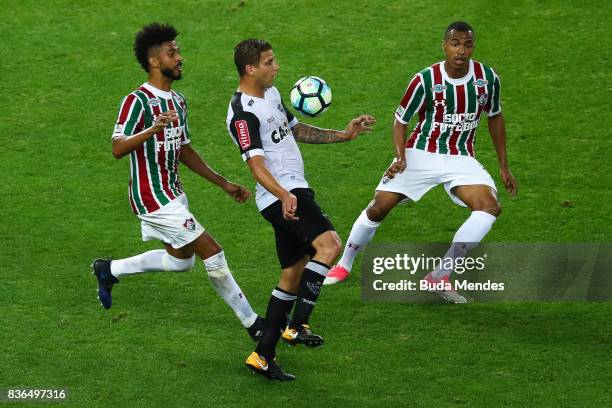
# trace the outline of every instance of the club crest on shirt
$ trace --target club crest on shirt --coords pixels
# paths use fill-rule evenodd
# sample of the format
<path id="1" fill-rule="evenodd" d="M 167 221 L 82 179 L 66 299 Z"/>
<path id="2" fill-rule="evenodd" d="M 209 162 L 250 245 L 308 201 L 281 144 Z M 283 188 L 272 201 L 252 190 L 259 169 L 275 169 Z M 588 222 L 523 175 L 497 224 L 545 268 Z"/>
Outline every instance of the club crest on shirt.
<path id="1" fill-rule="evenodd" d="M 484 106 L 486 104 L 487 100 L 487 94 L 483 94 L 479 96 L 478 101 L 481 106 Z"/>
<path id="2" fill-rule="evenodd" d="M 483 87 L 487 85 L 488 84 L 488 80 L 484 79 L 477 79 L 474 83 L 475 87 Z"/>
<path id="3" fill-rule="evenodd" d="M 194 231 L 195 229 L 195 221 L 193 218 L 189 218 L 187 219 L 186 219 L 183 225 L 186 229 L 190 231 Z"/>
<path id="4" fill-rule="evenodd" d="M 159 99 L 155 98 L 153 99 L 149 99 L 147 102 L 148 105 L 152 107 L 161 105 Z"/>
<path id="5" fill-rule="evenodd" d="M 438 93 L 444 92 L 445 91 L 447 87 L 445 85 L 441 84 L 436 84 L 431 88 L 433 92 Z"/>

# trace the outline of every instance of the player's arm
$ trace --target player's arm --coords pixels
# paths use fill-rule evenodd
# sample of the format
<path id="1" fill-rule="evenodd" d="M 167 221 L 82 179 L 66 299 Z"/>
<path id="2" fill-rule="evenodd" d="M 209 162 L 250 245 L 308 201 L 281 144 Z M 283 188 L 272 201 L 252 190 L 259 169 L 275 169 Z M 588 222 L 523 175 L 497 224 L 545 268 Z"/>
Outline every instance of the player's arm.
<path id="1" fill-rule="evenodd" d="M 500 169 L 500 174 L 507 192 L 514 196 L 517 194 L 517 183 L 515 178 L 509 168 L 507 158 L 506 139 L 505 120 L 504 122 L 503 112 L 488 118 L 488 127 L 496 152 Z"/>
<path id="2" fill-rule="evenodd" d="M 331 129 L 324 129 L 303 123 L 299 123 L 292 127 L 292 132 L 296 140 L 303 143 L 318 144 L 344 142 L 355 139 L 359 134 L 372 131 L 371 127 L 376 121 L 374 117 L 369 115 L 362 115 L 350 121 L 344 130 L 340 131 Z"/>
<path id="3" fill-rule="evenodd" d="M 407 124 L 403 123 L 396 119 L 393 128 L 393 140 L 396 159 L 385 172 L 385 176 L 389 178 L 394 178 L 397 173 L 401 173 L 405 170 L 406 166 L 405 148 L 406 144 Z"/>
<path id="4" fill-rule="evenodd" d="M 395 160 L 390 166 L 385 173 L 385 177 L 390 178 L 394 178 L 397 173 L 402 173 L 406 167 L 406 159 L 405 155 L 407 130 L 408 124 L 415 113 L 420 110 L 423 106 L 425 98 L 425 91 L 421 77 L 418 73 L 410 81 L 395 113 L 395 117 L 393 129 L 393 142 L 394 146 Z"/>
<path id="5" fill-rule="evenodd" d="M 193 147 L 188 143 L 181 147 L 181 150 L 179 158 L 180 162 L 182 163 L 195 173 L 202 177 L 211 183 L 221 188 L 236 201 L 241 203 L 247 200 L 252 194 L 245 188 L 228 180 L 224 177 L 212 169 Z"/>
<path id="6" fill-rule="evenodd" d="M 286 219 L 291 221 L 300 219 L 294 215 L 297 208 L 297 197 L 282 187 L 270 172 L 265 165 L 265 156 L 258 155 L 250 157 L 247 161 L 247 163 L 255 180 L 280 200 L 282 204 L 283 217 Z"/>
<path id="7" fill-rule="evenodd" d="M 155 120 L 152 126 L 134 135 L 127 136 L 125 135 L 114 135 L 112 139 L 112 153 L 115 158 L 119 159 L 132 152 L 148 139 L 157 133 L 163 130 L 167 124 L 178 119 L 177 112 L 174 110 L 169 110 L 159 115 Z"/>

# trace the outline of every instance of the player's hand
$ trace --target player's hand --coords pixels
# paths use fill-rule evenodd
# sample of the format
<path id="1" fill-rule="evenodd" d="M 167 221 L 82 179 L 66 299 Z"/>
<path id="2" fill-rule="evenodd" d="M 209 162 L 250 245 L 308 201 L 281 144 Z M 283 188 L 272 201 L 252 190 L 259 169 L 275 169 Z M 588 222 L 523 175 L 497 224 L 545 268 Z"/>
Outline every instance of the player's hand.
<path id="1" fill-rule="evenodd" d="M 162 113 L 156 117 L 153 124 L 150 129 L 153 133 L 157 133 L 164 129 L 168 124 L 174 121 L 178 120 L 178 115 L 176 110 L 169 110 Z"/>
<path id="2" fill-rule="evenodd" d="M 229 181 L 227 181 L 223 187 L 223 190 L 237 202 L 242 203 L 249 199 L 251 196 L 251 192 L 247 189 L 239 185 Z"/>
<path id="3" fill-rule="evenodd" d="M 297 199 L 295 195 L 289 192 L 281 199 L 282 205 L 283 218 L 290 221 L 296 221 L 300 218 L 295 216 L 297 208 Z"/>
<path id="4" fill-rule="evenodd" d="M 373 129 L 370 127 L 375 124 L 376 120 L 373 116 L 369 115 L 361 115 L 356 118 L 350 121 L 347 125 L 344 131 L 346 141 L 354 140 L 359 134 L 366 132 L 371 132 Z"/>
<path id="5" fill-rule="evenodd" d="M 512 196 L 516 196 L 518 191 L 517 181 L 508 167 L 501 167 L 500 170 L 500 174 L 505 188 L 508 193 Z"/>
<path id="6" fill-rule="evenodd" d="M 386 171 L 384 175 L 384 177 L 389 178 L 387 179 L 392 179 L 399 173 L 403 173 L 403 172 L 406 168 L 406 163 L 405 159 L 400 159 L 392 163 Z"/>

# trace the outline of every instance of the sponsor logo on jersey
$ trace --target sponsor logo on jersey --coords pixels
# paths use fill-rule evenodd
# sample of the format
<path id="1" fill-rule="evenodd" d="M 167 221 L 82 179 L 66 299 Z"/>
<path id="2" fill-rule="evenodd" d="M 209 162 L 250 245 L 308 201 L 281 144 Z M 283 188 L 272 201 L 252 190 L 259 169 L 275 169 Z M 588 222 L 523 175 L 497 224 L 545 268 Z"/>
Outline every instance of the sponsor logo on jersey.
<path id="1" fill-rule="evenodd" d="M 162 148 L 166 151 L 178 150 L 181 146 L 182 141 L 182 137 L 184 130 L 184 126 L 180 126 L 178 127 L 164 128 L 164 141 L 155 141 L 155 146 L 156 152 L 161 152 Z"/>
<path id="2" fill-rule="evenodd" d="M 438 129 L 442 132 L 451 131 L 461 131 L 461 132 L 474 129 L 478 127 L 479 123 L 479 118 L 475 112 L 471 112 L 467 113 L 459 113 L 461 114 L 453 113 L 445 114 L 443 117 L 443 122 L 432 122 L 432 129 Z"/>
<path id="3" fill-rule="evenodd" d="M 488 84 L 488 80 L 484 79 L 477 79 L 474 83 L 475 86 L 478 87 L 483 87 Z"/>
<path id="4" fill-rule="evenodd" d="M 401 118 L 404 114 L 405 110 L 405 108 L 400 105 L 400 107 L 399 105 L 396 111 L 396 115 L 400 116 Z"/>
<path id="5" fill-rule="evenodd" d="M 433 86 L 432 89 L 433 92 L 440 93 L 445 91 L 447 87 L 444 85 L 441 84 L 437 84 Z"/>
<path id="6" fill-rule="evenodd" d="M 274 122 L 275 118 L 276 117 L 272 116 L 271 117 L 267 119 L 267 123 L 269 124 L 273 122 Z"/>
<path id="7" fill-rule="evenodd" d="M 249 105 L 247 106 L 253 106 L 255 102 L 252 98 L 247 104 Z"/>
<path id="8" fill-rule="evenodd" d="M 250 147 L 251 143 L 250 138 L 247 121 L 243 120 L 239 120 L 235 122 L 235 126 L 237 131 L 238 136 L 238 140 L 240 147 L 244 150 Z"/>
<path id="9" fill-rule="evenodd" d="M 486 104 L 487 100 L 487 95 L 485 94 L 483 94 L 479 96 L 478 101 L 481 106 L 484 106 Z"/>
<path id="10" fill-rule="evenodd" d="M 195 221 L 193 218 L 189 218 L 187 219 L 186 219 L 183 225 L 186 229 L 190 231 L 194 231 L 196 226 Z"/>
<path id="11" fill-rule="evenodd" d="M 123 124 L 116 124 L 114 131 L 115 134 L 122 134 L 124 126 Z"/>
<path id="12" fill-rule="evenodd" d="M 272 130 L 271 137 L 272 141 L 277 144 L 281 142 L 287 135 L 291 134 L 291 130 L 290 130 L 286 121 L 284 122 L 283 122 L 281 126 L 273 131 Z"/>
<path id="13" fill-rule="evenodd" d="M 159 99 L 158 99 L 154 98 L 156 99 L 149 99 L 147 102 L 148 105 L 152 107 L 157 106 L 159 106 L 160 102 Z"/>

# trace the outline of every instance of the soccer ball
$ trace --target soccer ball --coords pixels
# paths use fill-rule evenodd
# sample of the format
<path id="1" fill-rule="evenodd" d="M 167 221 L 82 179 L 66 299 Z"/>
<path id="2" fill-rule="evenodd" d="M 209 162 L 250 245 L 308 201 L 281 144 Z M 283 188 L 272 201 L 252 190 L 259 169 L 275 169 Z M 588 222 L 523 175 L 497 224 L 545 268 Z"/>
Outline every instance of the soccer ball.
<path id="1" fill-rule="evenodd" d="M 322 113 L 331 105 L 332 99 L 332 94 L 330 88 L 325 81 L 320 78 L 313 76 L 308 76 L 298 80 L 294 85 L 290 94 L 291 105 L 299 112 L 310 117 L 314 117 Z"/>

